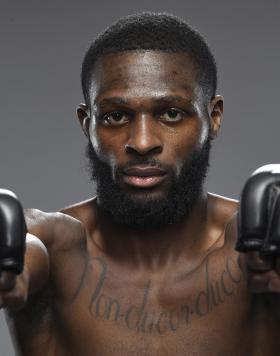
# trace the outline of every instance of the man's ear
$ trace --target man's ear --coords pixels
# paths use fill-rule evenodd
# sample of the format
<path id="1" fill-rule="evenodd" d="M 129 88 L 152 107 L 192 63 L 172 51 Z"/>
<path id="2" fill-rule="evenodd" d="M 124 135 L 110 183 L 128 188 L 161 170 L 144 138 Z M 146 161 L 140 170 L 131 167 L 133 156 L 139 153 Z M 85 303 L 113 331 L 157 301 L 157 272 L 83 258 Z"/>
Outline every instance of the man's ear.
<path id="1" fill-rule="evenodd" d="M 208 107 L 208 111 L 210 119 L 210 137 L 213 139 L 217 136 L 220 129 L 221 124 L 223 116 L 223 104 L 224 100 L 222 96 L 220 95 L 216 95 L 210 102 Z"/>
<path id="2" fill-rule="evenodd" d="M 87 138 L 88 136 L 89 138 L 89 129 L 90 117 L 88 108 L 86 104 L 85 104 L 82 103 L 78 105 L 76 110 L 79 121 L 83 131 Z"/>

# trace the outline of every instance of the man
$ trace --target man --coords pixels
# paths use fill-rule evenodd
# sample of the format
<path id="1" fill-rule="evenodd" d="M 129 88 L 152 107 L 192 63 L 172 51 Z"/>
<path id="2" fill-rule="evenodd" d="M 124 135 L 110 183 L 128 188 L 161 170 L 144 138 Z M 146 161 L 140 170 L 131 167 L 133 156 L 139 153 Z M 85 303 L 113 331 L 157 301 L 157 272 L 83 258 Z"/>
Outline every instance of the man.
<path id="1" fill-rule="evenodd" d="M 23 272 L 17 276 L 12 272 L 3 272 L 0 283 L 2 307 L 6 309 L 8 322 L 19 355 L 103 355 L 222 355 L 276 355 L 279 348 L 277 333 L 279 322 L 278 303 L 279 279 L 269 260 L 261 258 L 255 253 L 240 255 L 235 249 L 237 237 L 236 226 L 237 202 L 205 192 L 203 186 L 208 165 L 211 142 L 218 135 L 223 113 L 223 98 L 216 94 L 216 68 L 215 61 L 204 39 L 183 21 L 168 14 L 145 13 L 122 18 L 98 37 L 86 53 L 82 70 L 82 81 L 85 103 L 78 106 L 77 112 L 80 123 L 88 141 L 87 153 L 90 164 L 92 177 L 97 187 L 97 197 L 68 207 L 57 213 L 47 213 L 28 209 L 25 216 L 28 229 L 24 267 Z"/>

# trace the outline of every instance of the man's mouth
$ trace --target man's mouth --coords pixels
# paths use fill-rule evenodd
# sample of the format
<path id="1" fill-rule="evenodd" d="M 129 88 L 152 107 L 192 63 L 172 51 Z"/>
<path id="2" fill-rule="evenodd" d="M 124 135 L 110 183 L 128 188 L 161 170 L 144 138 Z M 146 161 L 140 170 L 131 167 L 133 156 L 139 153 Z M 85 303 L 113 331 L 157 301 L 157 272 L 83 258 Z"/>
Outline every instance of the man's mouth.
<path id="1" fill-rule="evenodd" d="M 136 167 L 131 167 L 126 169 L 123 171 L 124 175 L 124 182 L 129 185 L 132 186 L 140 188 L 148 188 L 153 187 L 157 185 L 163 181 L 166 177 L 166 171 L 163 170 L 155 167 L 135 166 Z"/>

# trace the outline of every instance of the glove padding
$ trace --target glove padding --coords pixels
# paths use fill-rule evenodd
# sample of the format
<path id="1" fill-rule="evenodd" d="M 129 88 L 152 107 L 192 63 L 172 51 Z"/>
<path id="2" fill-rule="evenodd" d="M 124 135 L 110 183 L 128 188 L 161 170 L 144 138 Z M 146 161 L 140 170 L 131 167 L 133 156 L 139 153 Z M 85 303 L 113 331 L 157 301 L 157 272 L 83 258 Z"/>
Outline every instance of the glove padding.
<path id="1" fill-rule="evenodd" d="M 280 164 L 270 164 L 262 167 L 255 171 L 246 183 L 241 195 L 240 207 L 238 214 L 238 240 L 235 249 L 241 252 L 254 251 L 258 251 L 262 254 L 267 255 L 280 255 Z"/>
<path id="2" fill-rule="evenodd" d="M 15 194 L 8 190 L 0 189 L 0 272 L 5 271 L 13 271 L 18 274 L 22 272 L 24 261 L 25 243 L 27 230 L 22 207 L 18 199 Z"/>

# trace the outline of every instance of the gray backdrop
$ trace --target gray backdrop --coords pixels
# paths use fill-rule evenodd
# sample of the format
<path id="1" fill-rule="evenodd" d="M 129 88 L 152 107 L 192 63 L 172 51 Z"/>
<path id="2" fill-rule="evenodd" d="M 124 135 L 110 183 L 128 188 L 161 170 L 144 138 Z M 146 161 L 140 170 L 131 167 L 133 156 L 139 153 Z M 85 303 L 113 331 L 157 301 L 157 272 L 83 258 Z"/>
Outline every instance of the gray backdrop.
<path id="1" fill-rule="evenodd" d="M 0 93 L 0 115 L 1 119 L 0 144 L 0 187 L 8 188 L 16 192 L 25 207 L 35 207 L 45 210 L 55 210 L 63 206 L 89 197 L 94 190 L 87 177 L 84 155 L 85 140 L 75 117 L 75 107 L 82 100 L 79 78 L 80 67 L 83 54 L 92 38 L 102 29 L 120 16 L 142 10 L 165 11 L 182 16 L 206 36 L 217 59 L 219 70 L 219 91 L 225 98 L 225 116 L 221 134 L 214 145 L 208 182 L 208 190 L 219 194 L 237 198 L 246 179 L 255 168 L 267 163 L 279 162 L 279 138 L 280 124 L 279 109 L 279 21 L 280 9 L 279 0 L 223 1 L 182 0 L 98 1 L 10 1 L 0 0 L 0 36 L 1 40 Z M 2 316 L 0 338 L 0 356 L 11 356 L 13 352 L 5 323 Z"/>

